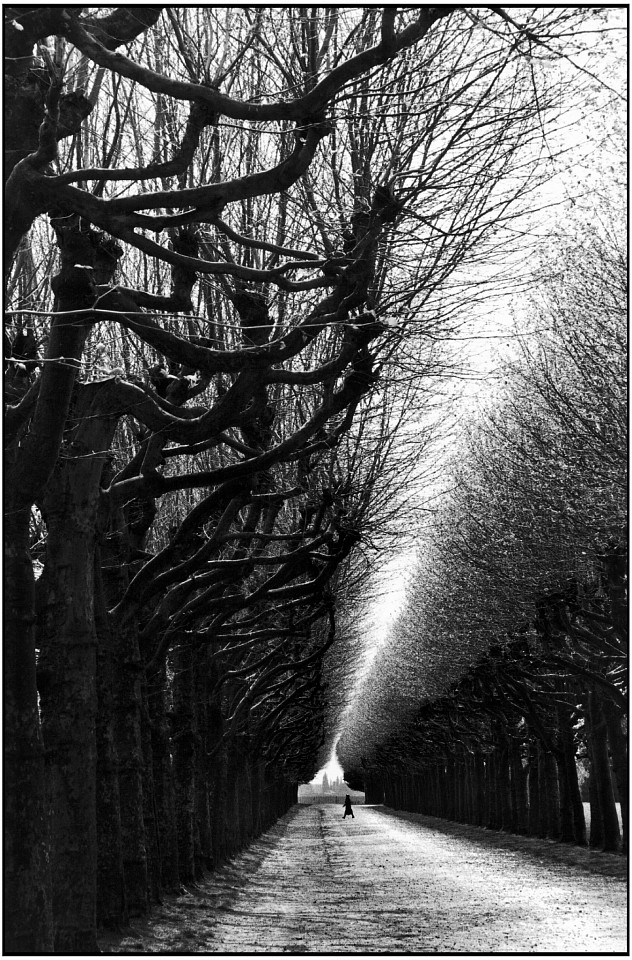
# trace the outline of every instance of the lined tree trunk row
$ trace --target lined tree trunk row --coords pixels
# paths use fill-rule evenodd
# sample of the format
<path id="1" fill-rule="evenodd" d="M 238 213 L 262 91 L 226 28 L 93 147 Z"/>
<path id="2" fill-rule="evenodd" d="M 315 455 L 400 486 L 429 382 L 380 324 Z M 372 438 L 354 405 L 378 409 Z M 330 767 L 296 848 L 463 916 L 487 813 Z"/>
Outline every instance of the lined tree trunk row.
<path id="1" fill-rule="evenodd" d="M 97 785 L 97 804 L 106 815 L 98 830 L 98 888 L 99 922 L 112 927 L 145 913 L 164 891 L 176 891 L 203 878 L 207 870 L 230 857 L 277 820 L 297 799 L 297 786 L 273 774 L 241 745 L 224 741 L 217 751 L 218 733 L 208 716 L 208 705 L 195 689 L 194 652 L 185 643 L 175 649 L 169 661 L 147 677 L 139 664 L 126 660 L 118 662 L 116 701 L 113 722 L 110 726 L 99 716 L 100 755 L 116 757 L 105 789 L 101 779 Z"/>
<path id="2" fill-rule="evenodd" d="M 557 715 L 549 715 L 547 745 L 525 723 L 509 732 L 498 725 L 491 727 L 492 741 L 485 744 L 452 744 L 450 750 L 423 763 L 417 762 L 412 770 L 373 767 L 365 776 L 366 803 L 383 803 L 396 810 L 404 810 L 487 828 L 549 839 L 609 851 L 625 849 L 627 822 L 626 790 L 620 792 L 623 833 L 620 829 L 615 798 L 618 768 L 625 769 L 627 759 L 620 719 L 609 700 L 593 689 L 588 696 L 585 717 L 587 766 L 589 770 L 590 838 L 587 842 L 587 831 L 578 776 L 577 747 L 574 741 L 571 710 L 558 703 Z"/>

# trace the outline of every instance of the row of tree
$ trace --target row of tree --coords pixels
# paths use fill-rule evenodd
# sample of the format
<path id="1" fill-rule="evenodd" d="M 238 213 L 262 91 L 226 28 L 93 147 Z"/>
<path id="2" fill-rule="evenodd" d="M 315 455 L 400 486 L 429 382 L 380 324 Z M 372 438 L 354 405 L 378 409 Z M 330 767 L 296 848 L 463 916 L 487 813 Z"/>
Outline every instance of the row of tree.
<path id="1" fill-rule="evenodd" d="M 375 547 L 390 543 L 404 521 L 405 479 L 413 471 L 415 447 L 398 451 L 397 436 L 423 409 L 442 362 L 437 346 L 454 325 L 461 292 L 449 282 L 458 266 L 492 258 L 547 171 L 533 145 L 569 82 L 543 65 L 568 47 L 568 30 L 588 17 L 582 10 L 537 9 L 520 23 L 500 8 L 289 8 L 7 6 L 5 29 L 6 153 L 5 504 L 5 947 L 10 952 L 95 953 L 98 923 L 118 924 L 229 855 L 294 802 L 297 788 L 330 756 L 345 682 L 353 647 L 336 626 L 343 607 L 349 622 Z"/>
<path id="2" fill-rule="evenodd" d="M 426 537 L 404 608 L 359 698 L 355 722 L 344 734 L 338 749 L 347 779 L 366 782 L 367 800 L 479 825 L 583 844 L 588 840 L 578 777 L 589 770 L 590 846 L 615 851 L 628 842 L 627 695 L 627 455 L 626 338 L 627 276 L 625 232 L 616 198 L 625 181 L 621 177 L 593 207 L 590 218 L 558 233 L 542 260 L 530 306 L 530 333 L 522 337 L 519 357 L 502 368 L 497 395 L 470 424 L 439 515 Z M 623 825 L 621 838 L 615 802 L 618 791 Z"/>

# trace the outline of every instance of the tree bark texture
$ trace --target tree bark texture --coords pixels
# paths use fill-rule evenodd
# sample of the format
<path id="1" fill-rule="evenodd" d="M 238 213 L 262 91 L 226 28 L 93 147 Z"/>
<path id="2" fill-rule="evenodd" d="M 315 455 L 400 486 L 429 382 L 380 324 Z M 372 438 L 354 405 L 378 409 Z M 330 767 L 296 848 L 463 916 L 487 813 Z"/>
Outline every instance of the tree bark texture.
<path id="1" fill-rule="evenodd" d="M 114 718 L 114 649 L 103 589 L 101 564 L 103 559 L 101 552 L 97 551 L 95 570 L 97 648 L 97 714 L 96 729 L 97 751 L 97 921 L 99 925 L 115 929 L 127 922 L 127 910 L 124 878 L 118 771 L 118 756 L 115 739 Z"/>
<path id="2" fill-rule="evenodd" d="M 617 851 L 620 845 L 620 831 L 612 784 L 608 747 L 607 728 L 601 705 L 600 695 L 593 689 L 588 696 L 588 710 L 590 723 L 589 736 L 591 763 L 591 778 L 594 777 L 599 816 L 603 830 L 601 847 L 605 851 Z M 595 845 L 592 841 L 592 808 L 591 811 L 591 848 Z"/>
<path id="3" fill-rule="evenodd" d="M 147 686 L 143 672 L 141 683 L 141 722 L 140 729 L 143 764 L 142 775 L 143 815 L 146 843 L 148 886 L 148 894 L 152 902 L 160 902 L 162 886 L 160 844 L 154 783 L 154 773 L 151 722 L 148 705 L 147 694 Z"/>
<path id="4" fill-rule="evenodd" d="M 623 852 L 627 851 L 629 832 L 629 776 L 628 745 L 627 738 L 622 731 L 622 713 L 610 698 L 606 696 L 602 700 L 601 706 L 606 725 L 611 756 L 611 763 L 617 786 L 621 809 L 622 831 L 621 841 Z"/>
<path id="5" fill-rule="evenodd" d="M 42 713 L 51 806 L 52 837 L 53 901 L 56 950 L 64 952 L 90 952 L 96 949 L 96 888 L 97 864 L 96 802 L 97 755 L 96 740 L 97 695 L 97 643 L 94 578 L 97 516 L 101 473 L 117 420 L 100 411 L 107 393 L 107 384 L 80 385 L 75 410 L 81 426 L 71 436 L 67 455 L 53 477 L 44 505 L 48 531 L 45 571 L 42 580 L 46 603 L 42 627 Z"/>
<path id="6" fill-rule="evenodd" d="M 36 660 L 34 626 L 34 576 L 29 550 L 29 510 L 8 509 L 4 522 L 5 551 L 4 556 L 5 597 L 4 614 L 4 789 L 5 793 L 4 824 L 4 948 L 7 953 L 34 955 L 51 952 L 53 948 L 52 900 L 47 785 L 43 741 L 41 733 L 36 682 Z"/>
<path id="7" fill-rule="evenodd" d="M 195 701 L 197 736 L 197 746 L 195 760 L 195 861 L 196 876 L 201 880 L 205 870 L 213 868 L 213 861 L 211 818 L 211 805 L 210 801 L 212 777 L 210 751 L 213 744 L 210 713 L 210 691 L 209 677 L 211 666 L 208 646 L 204 646 L 196 651 L 195 692 Z"/>
<path id="8" fill-rule="evenodd" d="M 149 876 L 147 842 L 144 813 L 144 761 L 142 733 L 142 666 L 139 649 L 137 632 L 132 624 L 116 624 L 114 628 L 116 649 L 115 704 L 115 731 L 119 763 L 119 781 L 123 851 L 123 860 L 128 911 L 130 916 L 142 916 L 146 914 L 149 906 Z"/>
<path id="9" fill-rule="evenodd" d="M 560 751 L 557 758 L 560 789 L 560 816 L 561 834 L 560 838 L 562 842 L 573 842 L 579 845 L 586 845 L 586 827 L 577 774 L 576 753 L 574 741 L 571 709 L 564 703 L 558 701 L 557 710 L 558 739 Z"/>
<path id="10" fill-rule="evenodd" d="M 170 733 L 166 701 L 166 665 L 163 661 L 152 673 L 147 686 L 147 699 L 152 742 L 153 775 L 154 795 L 156 808 L 155 819 L 157 826 L 157 840 L 160 863 L 160 873 L 161 883 L 165 890 L 173 892 L 179 888 L 180 883 L 176 821 L 175 794 L 173 771 L 170 748 Z"/>
<path id="11" fill-rule="evenodd" d="M 173 715 L 173 748 L 177 821 L 179 871 L 181 880 L 187 884 L 196 880 L 194 834 L 196 807 L 196 746 L 198 737 L 195 710 L 195 694 L 193 654 L 190 644 L 185 641 L 176 646 L 172 658 L 174 678 L 173 683 L 174 694 Z"/>

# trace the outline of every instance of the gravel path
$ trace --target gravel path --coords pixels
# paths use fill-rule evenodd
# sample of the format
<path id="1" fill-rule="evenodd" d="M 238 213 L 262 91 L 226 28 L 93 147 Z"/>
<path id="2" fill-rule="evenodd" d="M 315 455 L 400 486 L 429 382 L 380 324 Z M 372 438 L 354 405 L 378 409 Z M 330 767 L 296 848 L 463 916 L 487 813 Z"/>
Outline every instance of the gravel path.
<path id="1" fill-rule="evenodd" d="M 150 920 L 134 924 L 133 935 L 103 939 L 101 946 L 106 952 L 245 953 L 523 953 L 626 953 L 626 861 L 621 857 L 454 824 L 418 815 L 395 813 L 382 807 L 355 807 L 355 819 L 342 820 L 342 810 L 330 805 L 296 806 L 247 851 L 203 883 L 157 908 Z"/>

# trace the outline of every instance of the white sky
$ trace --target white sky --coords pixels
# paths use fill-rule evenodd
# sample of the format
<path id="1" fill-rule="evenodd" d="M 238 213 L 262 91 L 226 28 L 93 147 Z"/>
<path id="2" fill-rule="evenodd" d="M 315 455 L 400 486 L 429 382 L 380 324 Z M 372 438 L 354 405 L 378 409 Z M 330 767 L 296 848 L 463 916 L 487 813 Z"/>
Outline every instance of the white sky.
<path id="1" fill-rule="evenodd" d="M 322 783 L 324 774 L 326 773 L 329 781 L 335 780 L 343 777 L 343 770 L 334 754 L 325 766 L 321 768 L 311 782 L 312 785 L 316 785 Z"/>

